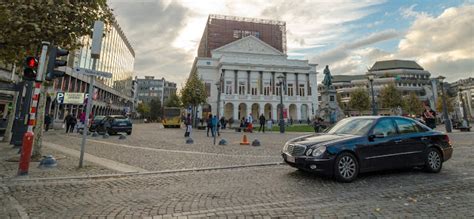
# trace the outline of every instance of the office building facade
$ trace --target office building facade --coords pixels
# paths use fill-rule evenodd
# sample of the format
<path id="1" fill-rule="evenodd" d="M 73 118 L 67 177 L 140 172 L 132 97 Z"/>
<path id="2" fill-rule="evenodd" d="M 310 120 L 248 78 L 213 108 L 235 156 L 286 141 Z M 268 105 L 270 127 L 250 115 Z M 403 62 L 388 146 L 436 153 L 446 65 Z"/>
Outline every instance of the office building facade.
<path id="1" fill-rule="evenodd" d="M 146 76 L 142 78 L 135 77 L 134 83 L 136 84 L 136 95 L 137 103 L 148 103 L 154 99 L 159 99 L 163 103 L 172 95 L 176 95 L 177 87 L 176 83 L 164 80 L 166 78 L 157 79 L 153 76 Z"/>

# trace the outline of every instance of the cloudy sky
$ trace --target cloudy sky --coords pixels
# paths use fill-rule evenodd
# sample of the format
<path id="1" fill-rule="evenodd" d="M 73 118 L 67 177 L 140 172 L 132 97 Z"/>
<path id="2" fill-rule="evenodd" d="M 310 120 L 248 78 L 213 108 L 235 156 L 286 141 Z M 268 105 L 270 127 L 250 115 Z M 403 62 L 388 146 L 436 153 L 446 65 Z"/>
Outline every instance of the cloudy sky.
<path id="1" fill-rule="evenodd" d="M 395 59 L 414 59 L 434 76 L 445 75 L 450 82 L 468 76 L 474 77 L 474 0 L 418 0 L 414 1 L 402 0 L 383 1 L 359 0 L 193 0 L 109 0 L 109 5 L 113 9 L 118 21 L 136 51 L 135 74 L 139 76 L 150 75 L 177 82 L 180 87 L 189 73 L 209 14 L 219 14 L 281 20 L 287 23 L 287 45 L 289 58 L 300 59 L 307 59 L 322 66 L 329 65 L 333 74 L 362 74 L 378 60 Z"/>

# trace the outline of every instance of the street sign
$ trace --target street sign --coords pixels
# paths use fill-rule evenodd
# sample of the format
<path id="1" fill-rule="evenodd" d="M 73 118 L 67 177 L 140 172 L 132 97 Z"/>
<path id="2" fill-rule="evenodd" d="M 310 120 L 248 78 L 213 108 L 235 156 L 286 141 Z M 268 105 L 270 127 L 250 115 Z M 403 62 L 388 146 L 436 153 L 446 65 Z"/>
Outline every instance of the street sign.
<path id="1" fill-rule="evenodd" d="M 63 102 L 65 104 L 71 104 L 78 105 L 83 104 L 84 100 L 84 93 L 76 93 L 66 92 L 68 93 L 64 93 L 64 97 Z"/>
<path id="2" fill-rule="evenodd" d="M 99 71 L 88 69 L 76 67 L 77 68 L 73 68 L 73 71 L 79 74 L 82 74 L 96 76 L 108 78 L 112 78 L 112 74 L 111 73 Z"/>
<path id="3" fill-rule="evenodd" d="M 64 100 L 64 93 L 62 92 L 57 92 L 56 99 L 58 104 L 63 104 Z"/>

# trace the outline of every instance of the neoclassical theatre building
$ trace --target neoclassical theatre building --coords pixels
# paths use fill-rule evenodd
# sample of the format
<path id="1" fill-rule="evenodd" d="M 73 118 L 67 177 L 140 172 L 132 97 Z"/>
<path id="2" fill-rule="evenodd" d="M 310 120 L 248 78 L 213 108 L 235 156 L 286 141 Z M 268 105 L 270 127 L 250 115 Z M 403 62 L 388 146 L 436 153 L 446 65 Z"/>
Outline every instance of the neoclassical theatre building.
<path id="1" fill-rule="evenodd" d="M 286 84 L 283 88 L 283 94 L 284 116 L 296 122 L 300 120 L 304 121 L 313 117 L 318 108 L 317 93 L 317 79 L 316 64 L 309 64 L 307 60 L 300 60 L 288 59 L 287 55 L 271 46 L 253 35 L 249 35 L 215 49 L 211 50 L 211 57 L 196 57 L 191 72 L 196 71 L 205 84 L 208 96 L 207 103 L 199 107 L 198 117 L 203 118 L 210 113 L 215 114 L 217 109 L 218 91 L 218 81 L 222 79 L 222 86 L 220 102 L 220 114 L 227 119 L 232 118 L 237 121 L 250 113 L 255 120 L 263 113 L 267 119 L 277 120 L 279 116 L 278 107 L 280 103 L 280 86 L 278 77 L 284 77 Z"/>

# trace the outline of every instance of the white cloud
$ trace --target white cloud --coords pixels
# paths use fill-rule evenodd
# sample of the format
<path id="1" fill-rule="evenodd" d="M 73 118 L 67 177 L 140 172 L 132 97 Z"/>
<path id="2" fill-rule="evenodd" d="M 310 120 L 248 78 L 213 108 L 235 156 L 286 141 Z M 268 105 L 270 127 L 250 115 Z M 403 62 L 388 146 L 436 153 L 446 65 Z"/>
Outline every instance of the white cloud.
<path id="1" fill-rule="evenodd" d="M 397 31 L 393 30 L 387 30 L 375 33 L 374 33 L 366 37 L 360 39 L 353 42 L 347 43 L 319 54 L 309 60 L 313 62 L 318 63 L 322 66 L 329 65 L 339 66 L 343 66 L 345 61 L 346 62 L 348 61 L 348 57 L 354 56 L 358 55 L 353 52 L 360 48 L 364 48 L 373 44 L 398 37 L 399 35 Z M 351 61 L 350 64 L 353 65 L 353 61 Z M 339 69 L 348 69 L 342 67 Z M 339 72 L 344 74 L 348 72 L 346 72 Z M 343 63 L 339 63 L 339 62 L 343 62 Z"/>
<path id="2" fill-rule="evenodd" d="M 395 56 L 407 59 L 415 59 L 426 69 L 435 75 L 442 74 L 450 80 L 460 77 L 468 77 L 474 75 L 474 25 L 474 5 L 465 5 L 455 8 L 448 8 L 442 14 L 437 17 L 429 16 L 418 16 L 408 30 L 405 36 L 400 42 L 398 46 L 399 51 Z"/>
<path id="3" fill-rule="evenodd" d="M 390 52 L 372 47 L 374 43 L 397 37 L 395 33 L 385 32 L 376 33 L 351 43 L 347 43 L 343 45 L 317 55 L 313 60 L 321 66 L 330 65 L 331 71 L 335 74 L 362 74 L 366 72 L 366 68 L 372 66 L 376 61 L 392 59 L 398 59 L 415 60 L 425 69 L 431 72 L 433 76 L 437 76 L 441 74 L 447 77 L 447 81 L 454 81 L 460 78 L 472 77 L 474 74 L 474 25 L 474 5 L 464 5 L 454 8 L 446 8 L 443 13 L 438 16 L 432 16 L 422 12 L 413 12 L 414 4 L 407 9 L 404 9 L 406 15 L 414 18 L 413 23 L 405 33 L 398 34 L 401 38 L 396 51 Z"/>

